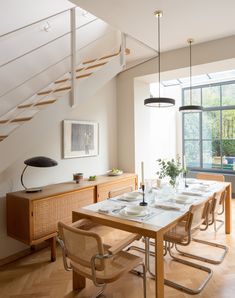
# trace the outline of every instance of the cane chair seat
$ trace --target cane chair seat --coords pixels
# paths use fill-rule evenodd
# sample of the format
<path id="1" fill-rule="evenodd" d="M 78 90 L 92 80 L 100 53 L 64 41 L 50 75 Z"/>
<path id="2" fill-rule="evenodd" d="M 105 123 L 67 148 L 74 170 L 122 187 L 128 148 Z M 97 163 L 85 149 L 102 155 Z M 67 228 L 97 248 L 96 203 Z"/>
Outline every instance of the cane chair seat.
<path id="1" fill-rule="evenodd" d="M 105 259 L 104 262 L 104 270 L 97 270 L 96 273 L 96 281 L 99 283 L 110 283 L 115 281 L 121 277 L 124 274 L 130 271 L 141 263 L 142 259 L 141 258 L 129 253 L 122 251 L 121 251 L 116 254 L 114 258 L 110 259 Z M 86 277 L 87 278 L 92 279 L 92 274 L 91 269 L 84 266 L 80 265 L 75 262 L 71 261 L 71 267 L 78 273 Z"/>

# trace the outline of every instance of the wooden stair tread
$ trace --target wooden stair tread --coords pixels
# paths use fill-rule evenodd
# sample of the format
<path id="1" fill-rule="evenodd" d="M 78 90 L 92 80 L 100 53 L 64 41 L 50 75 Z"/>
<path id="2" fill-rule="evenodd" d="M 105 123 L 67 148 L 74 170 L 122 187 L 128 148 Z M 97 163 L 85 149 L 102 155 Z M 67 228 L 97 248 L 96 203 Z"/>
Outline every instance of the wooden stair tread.
<path id="1" fill-rule="evenodd" d="M 87 64 L 97 61 L 103 60 L 114 57 L 115 56 L 119 55 L 121 50 L 119 50 L 119 51 L 113 54 L 106 55 L 101 57 L 102 58 L 88 60 L 83 62 L 83 64 Z M 125 54 L 128 55 L 130 54 L 130 49 L 126 48 L 125 50 Z"/>
<path id="2" fill-rule="evenodd" d="M 76 72 L 78 72 L 84 70 L 90 69 L 102 66 L 108 63 L 106 62 L 102 62 L 97 64 L 96 64 L 88 66 L 89 67 L 84 67 L 77 69 L 76 68 Z"/>
<path id="3" fill-rule="evenodd" d="M 90 76 L 92 73 L 93 72 L 85 74 L 84 74 L 77 76 L 76 75 L 76 79 L 78 79 Z M 64 78 L 66 79 L 62 79 L 54 82 L 56 83 L 54 84 L 57 84 L 65 82 L 69 80 L 69 78 Z"/>
<path id="4" fill-rule="evenodd" d="M 7 135 L 0 135 L 0 141 L 2 141 L 9 136 Z"/>
<path id="5" fill-rule="evenodd" d="M 64 86 L 66 87 L 62 87 L 54 90 L 48 90 L 37 93 L 37 95 L 44 95 L 57 92 L 63 91 L 71 89 L 71 87 L 69 86 Z"/>
<path id="6" fill-rule="evenodd" d="M 20 118 L 16 118 L 11 120 L 10 122 L 12 123 L 23 122 L 31 120 L 33 117 L 24 117 Z"/>
<path id="7" fill-rule="evenodd" d="M 42 101 L 35 104 L 35 106 L 39 106 L 51 104 L 56 102 L 56 99 L 51 99 L 53 100 Z"/>
<path id="8" fill-rule="evenodd" d="M 32 103 L 19 105 L 20 106 L 16 107 L 20 109 L 27 108 L 34 106 L 38 106 L 50 104 L 54 103 L 56 100 L 57 99 L 49 99 L 51 100 L 42 101 L 38 102 L 35 104 Z"/>

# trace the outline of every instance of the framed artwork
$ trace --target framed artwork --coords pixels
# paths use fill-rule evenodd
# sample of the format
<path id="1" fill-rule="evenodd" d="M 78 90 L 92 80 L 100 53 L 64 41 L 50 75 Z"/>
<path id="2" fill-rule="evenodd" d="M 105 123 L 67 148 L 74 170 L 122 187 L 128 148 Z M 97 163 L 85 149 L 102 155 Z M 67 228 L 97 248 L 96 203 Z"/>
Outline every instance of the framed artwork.
<path id="1" fill-rule="evenodd" d="M 98 123 L 94 122 L 84 121 L 68 120 L 64 120 L 63 123 L 63 157 L 66 158 L 85 157 L 98 155 Z"/>

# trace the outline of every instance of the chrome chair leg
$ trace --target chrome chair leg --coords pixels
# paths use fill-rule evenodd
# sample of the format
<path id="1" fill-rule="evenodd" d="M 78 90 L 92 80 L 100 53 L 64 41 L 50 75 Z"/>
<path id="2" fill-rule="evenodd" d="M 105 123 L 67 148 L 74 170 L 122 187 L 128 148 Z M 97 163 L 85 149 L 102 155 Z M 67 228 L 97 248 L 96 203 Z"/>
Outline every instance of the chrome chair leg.
<path id="1" fill-rule="evenodd" d="M 208 273 L 208 275 L 206 279 L 204 281 L 198 288 L 194 289 L 186 287 L 175 282 L 171 281 L 167 279 L 164 279 L 164 284 L 165 284 L 172 287 L 182 291 L 186 293 L 195 295 L 196 294 L 200 293 L 204 288 L 211 278 L 213 274 L 213 272 L 210 268 L 181 259 L 176 257 L 172 254 L 171 248 L 169 245 L 167 248 L 170 256 L 172 257 L 173 261 L 175 261 L 179 263 L 181 263 L 187 266 L 193 267 L 200 270 Z"/>
<path id="2" fill-rule="evenodd" d="M 200 243 L 218 248 L 222 249 L 224 251 L 220 258 L 220 259 L 217 260 L 204 257 L 193 254 L 186 252 L 182 251 L 176 244 L 175 247 L 178 253 L 183 256 L 195 259 L 212 264 L 221 264 L 225 257 L 228 252 L 228 247 L 224 245 L 216 243 L 203 240 L 194 238 L 191 240 L 198 243 Z"/>

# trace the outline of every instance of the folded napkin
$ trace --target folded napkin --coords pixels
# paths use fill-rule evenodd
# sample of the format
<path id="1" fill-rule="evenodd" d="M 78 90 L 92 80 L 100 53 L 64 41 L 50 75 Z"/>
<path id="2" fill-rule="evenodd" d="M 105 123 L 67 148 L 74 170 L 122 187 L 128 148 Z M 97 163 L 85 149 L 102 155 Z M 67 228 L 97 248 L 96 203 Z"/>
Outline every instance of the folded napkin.
<path id="1" fill-rule="evenodd" d="M 178 206 L 175 204 L 164 202 L 160 203 L 156 203 L 155 202 L 154 207 L 167 210 L 173 210 L 180 211 L 182 207 L 183 206 Z"/>

